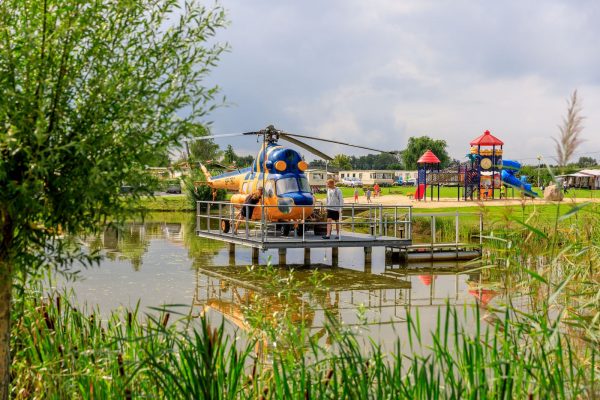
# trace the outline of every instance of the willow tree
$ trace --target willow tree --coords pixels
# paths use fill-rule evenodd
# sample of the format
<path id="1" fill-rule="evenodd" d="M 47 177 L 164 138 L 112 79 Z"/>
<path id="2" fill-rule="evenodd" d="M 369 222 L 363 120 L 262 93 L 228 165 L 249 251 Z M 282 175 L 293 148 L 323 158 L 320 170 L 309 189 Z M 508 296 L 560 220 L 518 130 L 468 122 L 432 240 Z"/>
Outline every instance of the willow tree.
<path id="1" fill-rule="evenodd" d="M 144 165 L 157 153 L 188 135 L 190 131 L 215 104 L 216 87 L 207 87 L 204 80 L 210 69 L 215 66 L 225 47 L 215 41 L 214 35 L 226 22 L 221 7 L 206 8 L 191 0 L 2 0 L 0 4 L 0 362 L 0 399 L 8 398 L 10 354 L 9 350 L 11 290 L 17 276 L 50 265 L 64 267 L 76 260 L 86 260 L 85 252 L 66 246 L 62 237 L 95 229 L 108 219 L 123 218 L 135 209 L 136 199 L 149 192 Z M 133 191 L 125 197 L 118 194 L 121 184 L 132 185 Z"/>
<path id="2" fill-rule="evenodd" d="M 402 154 L 403 162 L 406 169 L 417 169 L 417 160 L 422 156 L 425 151 L 430 150 L 441 160 L 441 168 L 444 168 L 448 166 L 451 160 L 446 150 L 447 144 L 445 140 L 439 140 L 433 139 L 427 136 L 422 136 L 418 137 L 410 137 L 406 148 Z"/>

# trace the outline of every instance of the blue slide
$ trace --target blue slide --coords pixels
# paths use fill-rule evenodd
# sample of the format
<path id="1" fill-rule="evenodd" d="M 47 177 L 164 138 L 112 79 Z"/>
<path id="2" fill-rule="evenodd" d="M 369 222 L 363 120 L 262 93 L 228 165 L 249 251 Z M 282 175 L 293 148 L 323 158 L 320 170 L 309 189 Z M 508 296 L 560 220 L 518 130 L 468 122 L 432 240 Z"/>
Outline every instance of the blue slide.
<path id="1" fill-rule="evenodd" d="M 527 183 L 526 179 L 520 179 L 515 176 L 515 173 L 519 171 L 521 167 L 520 163 L 516 161 L 503 159 L 502 163 L 503 167 L 501 174 L 502 181 L 507 184 L 517 189 L 523 191 L 527 195 L 533 197 L 539 197 L 539 195 L 531 190 L 531 184 Z"/>

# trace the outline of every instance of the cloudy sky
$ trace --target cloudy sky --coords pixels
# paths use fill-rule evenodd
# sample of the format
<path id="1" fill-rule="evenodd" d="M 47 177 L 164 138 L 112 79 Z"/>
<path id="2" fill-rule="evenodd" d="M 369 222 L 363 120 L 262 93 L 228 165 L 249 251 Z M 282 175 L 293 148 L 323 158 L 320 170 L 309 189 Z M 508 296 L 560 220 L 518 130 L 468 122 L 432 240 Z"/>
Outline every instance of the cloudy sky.
<path id="1" fill-rule="evenodd" d="M 600 158 L 600 1 L 516 1 L 340 0 L 303 1 L 281 0 L 220 0 L 228 12 L 230 27 L 219 33 L 219 40 L 228 42 L 231 48 L 211 75 L 210 82 L 220 85 L 229 105 L 216 111 L 210 116 L 215 134 L 256 130 L 271 124 L 286 131 L 387 149 L 404 149 L 409 137 L 424 135 L 446 140 L 452 157 L 463 159 L 470 141 L 487 129 L 505 142 L 505 156 L 534 164 L 537 155 L 552 157 L 555 153 L 551 137 L 558 135 L 557 126 L 566 112 L 566 100 L 574 89 L 578 90 L 586 118 L 583 135 L 586 141 L 574 158 L 584 155 Z M 255 152 L 257 145 L 252 139 L 219 139 L 219 145 L 232 144 L 241 153 Z M 365 154 L 341 146 L 318 145 L 328 153 Z"/>

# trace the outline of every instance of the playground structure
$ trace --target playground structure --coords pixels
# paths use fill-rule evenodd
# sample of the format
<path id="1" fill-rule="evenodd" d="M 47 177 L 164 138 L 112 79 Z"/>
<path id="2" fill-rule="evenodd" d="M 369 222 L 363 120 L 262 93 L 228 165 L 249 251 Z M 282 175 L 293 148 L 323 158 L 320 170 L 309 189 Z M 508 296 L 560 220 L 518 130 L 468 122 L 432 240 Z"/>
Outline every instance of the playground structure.
<path id="1" fill-rule="evenodd" d="M 426 199 L 427 184 L 428 182 L 427 177 L 434 175 L 439 179 L 440 167 L 440 161 L 436 155 L 431 150 L 427 150 L 419 159 L 417 162 L 418 169 L 417 186 L 414 197 L 416 200 Z M 431 191 L 430 189 L 431 200 L 433 200 L 433 187 L 431 180 L 429 180 Z M 439 183 L 437 183 L 438 195 L 438 201 L 439 199 Z"/>
<path id="2" fill-rule="evenodd" d="M 531 184 L 527 182 L 526 176 L 522 176 L 518 178 L 514 175 L 521 169 L 521 164 L 516 161 L 508 160 L 504 160 L 503 164 L 502 175 L 502 181 L 514 187 L 520 188 L 525 194 L 531 197 L 538 197 L 538 193 L 531 191 Z"/>
<path id="3" fill-rule="evenodd" d="M 434 200 L 434 190 L 437 189 L 437 199 L 440 200 L 440 186 L 457 186 L 457 200 L 485 200 L 494 199 L 496 189 L 501 189 L 503 185 L 522 191 L 524 195 L 531 197 L 538 197 L 537 193 L 531 190 L 531 185 L 527 182 L 526 177 L 517 178 L 515 174 L 519 172 L 521 165 L 515 161 L 503 159 L 503 148 L 504 142 L 496 137 L 487 130 L 484 133 L 470 142 L 470 151 L 467 155 L 468 161 L 461 163 L 457 166 L 447 168 L 440 170 L 440 161 L 432 151 L 428 149 L 417 162 L 418 170 L 417 186 L 415 192 L 414 199 L 426 201 L 427 197 L 427 188 L 430 188 L 430 200 Z"/>

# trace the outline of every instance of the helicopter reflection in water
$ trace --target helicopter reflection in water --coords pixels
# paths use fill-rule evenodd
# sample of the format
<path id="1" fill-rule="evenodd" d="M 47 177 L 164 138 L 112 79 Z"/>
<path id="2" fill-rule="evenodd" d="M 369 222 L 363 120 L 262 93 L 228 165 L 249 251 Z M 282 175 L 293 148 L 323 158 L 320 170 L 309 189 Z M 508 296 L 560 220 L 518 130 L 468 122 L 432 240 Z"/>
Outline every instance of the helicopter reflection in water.
<path id="1" fill-rule="evenodd" d="M 331 344 L 328 326 L 334 323 L 367 335 L 385 347 L 392 345 L 397 338 L 406 339 L 398 328 L 407 321 L 407 314 L 418 310 L 424 331 L 435 326 L 437 311 L 429 312 L 447 304 L 454 305 L 474 304 L 474 296 L 468 292 L 469 282 L 480 282 L 480 272 L 465 273 L 465 269 L 458 266 L 453 268 L 446 265 L 446 269 L 398 268 L 387 268 L 381 275 L 318 265 L 315 279 L 315 269 L 295 269 L 291 275 L 288 269 L 269 268 L 271 275 L 267 276 L 259 270 L 240 267 L 197 267 L 196 286 L 191 313 L 193 317 L 206 316 L 210 319 L 225 319 L 231 328 L 261 336 L 257 343 L 256 354 L 266 357 L 271 346 L 283 346 L 275 340 L 283 340 L 285 329 L 292 329 L 287 335 L 294 335 L 300 327 L 305 328 L 307 336 L 317 340 L 323 345 Z M 280 333 L 277 339 L 268 335 L 267 330 Z"/>

